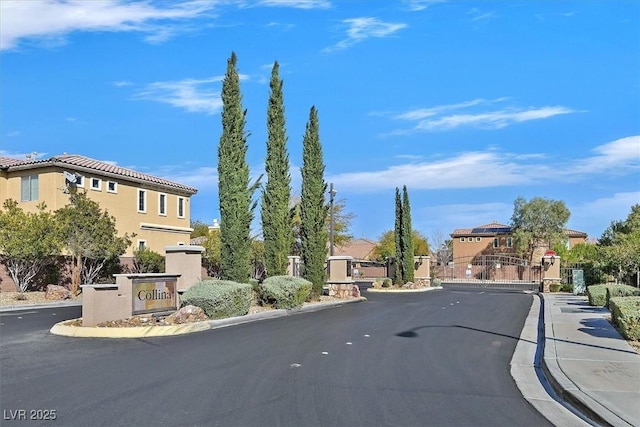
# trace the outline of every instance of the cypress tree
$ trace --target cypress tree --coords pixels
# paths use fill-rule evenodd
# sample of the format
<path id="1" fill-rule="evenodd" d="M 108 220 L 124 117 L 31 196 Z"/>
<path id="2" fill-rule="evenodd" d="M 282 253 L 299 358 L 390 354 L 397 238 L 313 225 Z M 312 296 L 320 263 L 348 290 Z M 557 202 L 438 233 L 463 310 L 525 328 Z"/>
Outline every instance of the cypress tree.
<path id="1" fill-rule="evenodd" d="M 220 263 L 222 279 L 246 283 L 250 277 L 250 251 L 251 245 L 250 228 L 255 206 L 252 202 L 252 190 L 249 186 L 249 168 L 246 161 L 247 145 L 244 128 L 246 121 L 246 110 L 243 111 L 238 72 L 236 66 L 237 56 L 234 51 L 228 60 L 226 73 L 222 83 L 222 91 L 221 96 L 223 104 L 222 115 L 222 134 L 219 141 L 218 152 L 219 200 L 221 217 L 220 230 L 221 256 Z"/>
<path id="2" fill-rule="evenodd" d="M 403 188 L 402 215 L 402 242 L 403 262 L 404 266 L 403 271 L 403 279 L 404 283 L 413 282 L 414 280 L 414 248 L 412 230 L 412 224 L 410 204 L 406 184 Z"/>
<path id="3" fill-rule="evenodd" d="M 289 159 L 286 148 L 285 109 L 283 99 L 283 82 L 279 77 L 279 65 L 277 61 L 273 65 L 270 84 L 270 93 L 267 117 L 267 129 L 268 133 L 265 169 L 267 176 L 267 182 L 262 194 L 261 215 L 266 269 L 269 276 L 286 274 L 289 252 L 293 242 L 293 230 L 291 224 L 291 216 L 289 206 L 291 195 L 291 179 L 289 167 Z"/>
<path id="4" fill-rule="evenodd" d="M 328 211 L 328 207 L 325 201 L 325 195 L 327 186 L 324 180 L 324 167 L 321 144 L 319 137 L 319 130 L 317 112 L 312 106 L 303 139 L 303 165 L 301 170 L 302 178 L 302 186 L 300 207 L 301 223 L 300 237 L 301 241 L 301 258 L 303 266 L 302 276 L 312 283 L 312 289 L 311 298 L 319 298 L 322 293 L 325 277 L 324 267 L 327 253 L 328 238 L 325 223 Z"/>
<path id="5" fill-rule="evenodd" d="M 402 203 L 399 190 L 396 186 L 395 201 L 395 224 L 394 231 L 395 253 L 395 265 L 394 284 L 400 286 L 403 284 L 403 278 L 404 276 L 403 271 L 405 265 L 403 261 L 403 245 L 402 241 L 403 235 L 403 216 Z"/>

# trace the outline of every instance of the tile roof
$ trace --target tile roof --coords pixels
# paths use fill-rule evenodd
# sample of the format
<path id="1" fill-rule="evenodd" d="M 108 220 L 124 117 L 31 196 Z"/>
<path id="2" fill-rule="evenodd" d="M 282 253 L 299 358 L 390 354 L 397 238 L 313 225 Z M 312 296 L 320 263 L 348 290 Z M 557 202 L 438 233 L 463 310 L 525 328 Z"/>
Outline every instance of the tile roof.
<path id="1" fill-rule="evenodd" d="M 0 157 L 0 168 L 7 170 L 18 167 L 21 169 L 43 167 L 49 166 L 68 167 L 75 168 L 76 170 L 93 171 L 134 181 L 149 183 L 193 194 L 197 192 L 196 188 L 191 187 L 168 180 L 111 164 L 86 157 L 72 154 L 64 154 L 46 159 L 29 159 L 23 160 L 6 157 Z"/>
<path id="2" fill-rule="evenodd" d="M 451 236 L 454 237 L 465 235 L 491 235 L 509 233 L 511 232 L 511 227 L 507 225 L 495 222 L 470 228 L 455 229 Z"/>
<path id="3" fill-rule="evenodd" d="M 337 256 L 351 256 L 355 259 L 359 260 L 368 259 L 377 243 L 367 239 L 361 238 L 351 240 L 347 245 L 341 247 L 337 245 L 334 249 L 334 254 Z"/>
<path id="4" fill-rule="evenodd" d="M 493 223 L 478 226 L 473 228 L 465 228 L 455 229 L 451 235 L 452 237 L 471 236 L 483 236 L 501 234 L 510 234 L 512 230 L 511 226 L 494 222 Z M 565 234 L 569 237 L 581 237 L 586 239 L 588 233 L 569 229 L 565 229 Z"/>

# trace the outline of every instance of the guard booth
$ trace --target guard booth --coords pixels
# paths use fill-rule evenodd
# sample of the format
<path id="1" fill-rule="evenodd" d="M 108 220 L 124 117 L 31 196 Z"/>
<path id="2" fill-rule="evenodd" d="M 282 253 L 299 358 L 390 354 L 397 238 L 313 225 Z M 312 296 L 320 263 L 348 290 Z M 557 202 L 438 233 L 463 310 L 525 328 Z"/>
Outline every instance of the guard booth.
<path id="1" fill-rule="evenodd" d="M 327 258 L 327 287 L 330 296 L 334 296 L 340 298 L 348 298 L 352 296 L 354 291 L 353 266 L 353 257 L 349 256 L 331 256 Z"/>

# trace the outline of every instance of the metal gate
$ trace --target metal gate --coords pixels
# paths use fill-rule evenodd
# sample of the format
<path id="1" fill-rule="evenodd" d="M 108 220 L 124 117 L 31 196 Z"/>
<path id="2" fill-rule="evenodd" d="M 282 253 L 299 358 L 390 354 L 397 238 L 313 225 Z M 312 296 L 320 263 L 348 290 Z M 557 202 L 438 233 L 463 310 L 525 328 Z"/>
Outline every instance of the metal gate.
<path id="1" fill-rule="evenodd" d="M 525 259 L 511 255 L 480 255 L 473 257 L 456 258 L 445 267 L 441 279 L 444 286 L 451 285 L 464 285 L 470 287 L 491 287 L 524 290 L 539 290 L 542 274 L 542 269 L 540 263 L 531 263 Z"/>

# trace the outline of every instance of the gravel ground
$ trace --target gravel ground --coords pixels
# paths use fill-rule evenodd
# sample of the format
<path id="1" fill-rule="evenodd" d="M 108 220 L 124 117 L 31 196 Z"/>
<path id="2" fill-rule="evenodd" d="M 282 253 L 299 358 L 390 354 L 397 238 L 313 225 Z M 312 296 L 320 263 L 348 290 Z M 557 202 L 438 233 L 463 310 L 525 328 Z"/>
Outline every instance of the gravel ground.
<path id="1" fill-rule="evenodd" d="M 49 300 L 45 299 L 45 292 L 26 292 L 22 294 L 26 299 L 18 299 L 21 293 L 17 292 L 0 292 L 0 306 L 12 306 L 32 304 L 39 304 L 56 303 L 61 301 L 59 300 Z M 73 300 L 82 301 L 82 294 L 77 297 L 73 298 Z"/>

